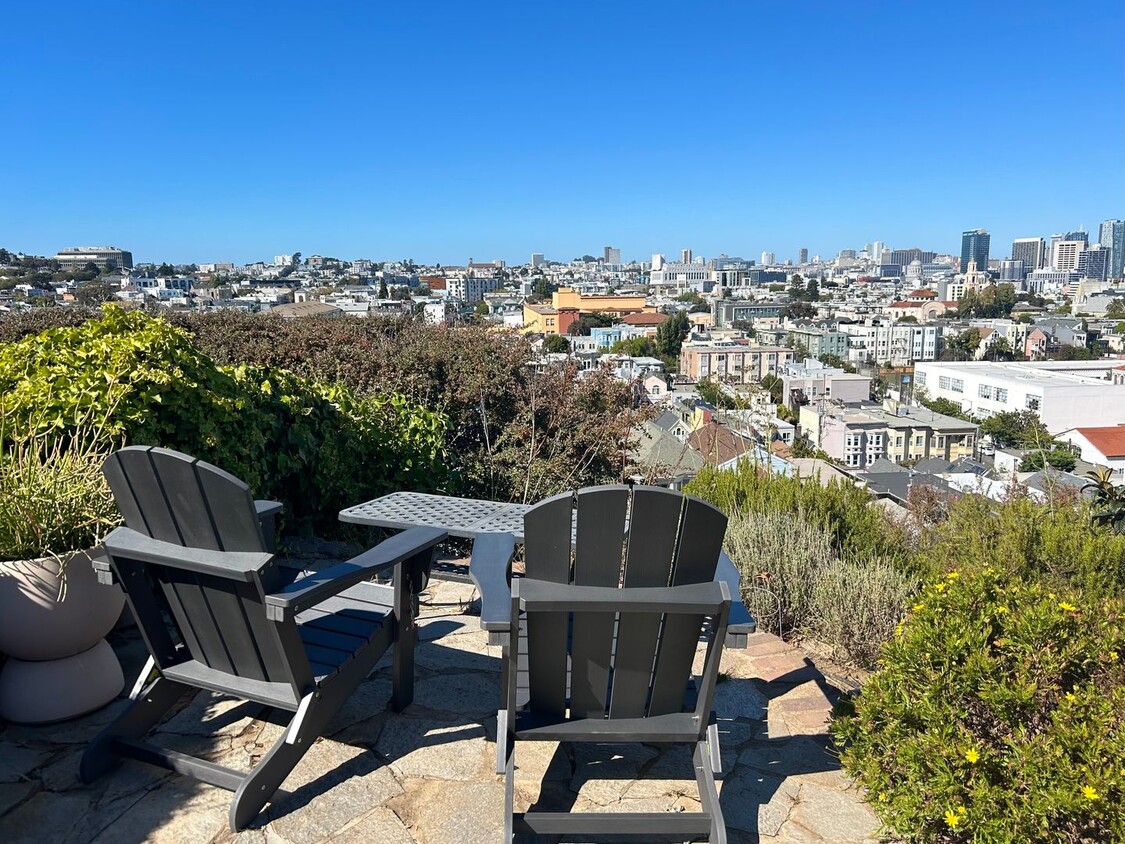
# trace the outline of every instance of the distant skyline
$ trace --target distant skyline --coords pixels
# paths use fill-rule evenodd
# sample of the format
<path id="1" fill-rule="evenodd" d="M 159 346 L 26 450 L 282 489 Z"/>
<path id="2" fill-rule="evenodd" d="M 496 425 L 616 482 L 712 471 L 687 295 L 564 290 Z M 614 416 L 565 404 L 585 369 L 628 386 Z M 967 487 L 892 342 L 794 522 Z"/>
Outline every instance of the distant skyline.
<path id="1" fill-rule="evenodd" d="M 114 244 L 133 251 L 136 262 L 266 261 L 283 252 L 459 264 L 470 258 L 525 263 L 533 251 L 564 261 L 614 245 L 626 261 L 691 248 L 696 255 L 796 258 L 800 247 L 825 257 L 874 241 L 959 255 L 963 230 L 989 229 L 992 258 L 1007 257 L 1013 239 L 1085 228 L 1095 240 L 1100 221 L 1125 215 L 1125 5 L 1101 0 L 1072 8 L 1044 2 L 848 3 L 506 3 L 344 4 L 338 8 L 282 0 L 263 10 L 233 3 L 49 2 L 6 7 L 8 42 L 0 60 L 7 119 L 0 140 L 0 247 L 50 255 L 67 246 Z M 1058 101 L 1083 105 L 1083 120 L 1059 118 Z"/>

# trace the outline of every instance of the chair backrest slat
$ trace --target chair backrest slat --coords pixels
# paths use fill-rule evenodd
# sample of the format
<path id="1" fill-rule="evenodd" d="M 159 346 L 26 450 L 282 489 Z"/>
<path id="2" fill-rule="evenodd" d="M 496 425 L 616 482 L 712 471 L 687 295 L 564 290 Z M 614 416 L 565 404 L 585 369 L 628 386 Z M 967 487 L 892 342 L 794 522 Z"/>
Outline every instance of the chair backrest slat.
<path id="1" fill-rule="evenodd" d="M 160 541 L 183 545 L 183 540 L 158 478 L 147 448 L 125 447 L 109 457 L 107 463 L 116 461 L 121 471 L 121 478 L 130 491 L 141 517 L 141 524 L 130 524 L 126 513 L 127 526 Z M 117 498 L 117 490 L 114 486 L 115 477 L 107 472 L 107 476 Z"/>
<path id="2" fill-rule="evenodd" d="M 543 613 L 531 618 L 528 625 L 529 661 L 529 698 L 536 711 L 557 715 L 565 714 L 568 664 L 567 646 L 569 622 L 568 613 Z M 525 515 L 525 558 L 528 562 L 527 574 L 538 579 L 561 583 L 569 582 L 571 571 L 571 554 L 573 494 L 568 492 L 543 501 Z"/>
<path id="3" fill-rule="evenodd" d="M 617 587 L 620 583 L 630 489 L 626 486 L 607 486 L 582 490 L 576 495 L 577 511 L 574 570 L 573 582 L 579 585 Z M 606 714 L 616 613 L 573 613 L 571 652 L 571 715 L 583 717 L 597 717 Z"/>
<path id="4" fill-rule="evenodd" d="M 590 488 L 548 499 L 528 512 L 525 518 L 525 552 L 527 576 L 543 580 L 593 586 L 656 587 L 707 582 L 714 578 L 727 520 L 722 512 L 701 500 L 662 488 L 608 486 Z M 533 613 L 527 620 L 530 705 L 534 711 L 557 715 L 565 713 L 566 689 L 570 690 L 570 717 L 638 717 L 681 711 L 700 634 L 706 619 L 702 616 L 659 613 L 575 613 L 569 626 L 566 612 Z M 570 655 L 569 684 L 566 653 Z"/>
<path id="5" fill-rule="evenodd" d="M 276 567 L 268 563 L 249 583 L 242 572 L 203 574 L 176 567 L 175 562 L 149 563 L 121 559 L 121 568 L 148 575 L 131 577 L 124 585 L 129 593 L 142 589 L 148 594 L 136 596 L 136 606 L 163 606 L 187 652 L 176 659 L 192 658 L 210 669 L 253 680 L 293 684 L 296 678 L 310 676 L 303 650 L 279 645 L 278 625 L 266 619 L 263 581 L 272 582 Z M 103 469 L 128 528 L 165 543 L 220 552 L 265 552 L 267 548 L 248 486 L 224 470 L 183 454 L 163 448 L 131 446 L 110 455 Z M 145 638 L 155 643 L 168 642 L 168 631 L 159 611 L 148 611 L 138 621 L 146 626 Z M 164 645 L 161 664 L 165 666 L 171 661 Z"/>

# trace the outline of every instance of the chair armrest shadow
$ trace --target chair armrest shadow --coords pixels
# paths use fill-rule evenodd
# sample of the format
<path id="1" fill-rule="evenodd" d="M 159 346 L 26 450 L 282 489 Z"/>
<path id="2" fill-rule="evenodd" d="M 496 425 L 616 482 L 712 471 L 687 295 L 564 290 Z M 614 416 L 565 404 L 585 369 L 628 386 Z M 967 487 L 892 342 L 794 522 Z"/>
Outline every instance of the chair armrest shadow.
<path id="1" fill-rule="evenodd" d="M 406 560 L 432 548 L 447 538 L 447 532 L 436 528 L 416 527 L 397 534 L 365 552 L 345 562 L 300 578 L 280 591 L 266 596 L 265 600 L 267 617 L 273 621 L 283 621 L 346 589 L 396 566 Z"/>

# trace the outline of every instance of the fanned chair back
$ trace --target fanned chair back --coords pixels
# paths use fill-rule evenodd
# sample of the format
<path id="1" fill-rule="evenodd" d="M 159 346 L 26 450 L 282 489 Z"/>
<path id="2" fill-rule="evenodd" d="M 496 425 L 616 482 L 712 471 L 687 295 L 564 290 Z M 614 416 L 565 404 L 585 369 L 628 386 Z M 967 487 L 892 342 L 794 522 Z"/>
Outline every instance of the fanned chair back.
<path id="1" fill-rule="evenodd" d="M 525 514 L 525 557 L 528 578 L 583 586 L 622 587 L 663 587 L 712 582 L 714 578 L 728 518 L 713 506 L 697 498 L 663 488 L 610 485 L 567 493 L 545 500 Z M 693 659 L 705 617 L 666 613 L 544 612 L 529 616 L 527 634 L 527 680 L 530 708 L 539 713 L 564 716 L 570 698 L 569 718 L 635 718 L 683 711 Z"/>
<path id="2" fill-rule="evenodd" d="M 222 469 L 178 452 L 158 447 L 131 446 L 109 456 L 103 469 L 127 526 L 139 534 L 186 550 L 176 556 L 155 554 L 143 546 L 129 548 L 112 535 L 105 546 L 119 572 L 137 623 L 159 668 L 191 672 L 205 685 L 217 685 L 217 672 L 226 673 L 244 696 L 274 705 L 294 706 L 313 682 L 313 671 L 293 623 L 278 626 L 268 620 L 263 599 L 279 582 L 278 566 L 270 558 L 248 486 Z M 189 549 L 226 552 L 222 566 L 193 564 Z"/>

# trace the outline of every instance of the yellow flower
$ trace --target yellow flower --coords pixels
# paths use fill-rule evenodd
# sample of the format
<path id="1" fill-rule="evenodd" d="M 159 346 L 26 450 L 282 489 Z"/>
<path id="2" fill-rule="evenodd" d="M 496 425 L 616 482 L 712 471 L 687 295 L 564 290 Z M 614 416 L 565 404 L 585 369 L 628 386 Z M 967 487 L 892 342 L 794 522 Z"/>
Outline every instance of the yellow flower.
<path id="1" fill-rule="evenodd" d="M 959 571 L 952 571 L 946 576 L 950 580 L 956 580 L 959 576 Z"/>
<path id="2" fill-rule="evenodd" d="M 939 592 L 943 591 L 945 587 L 945 583 L 941 582 L 937 582 L 939 583 L 934 584 L 934 589 Z"/>
<path id="3" fill-rule="evenodd" d="M 996 609 L 997 614 L 1004 614 L 1009 612 L 1009 608 L 1003 605 L 999 605 Z"/>
<path id="4" fill-rule="evenodd" d="M 888 798 L 886 792 L 880 792 L 878 796 L 878 800 L 881 802 L 886 802 Z"/>
<path id="5" fill-rule="evenodd" d="M 945 822 L 951 829 L 955 829 L 960 824 L 961 820 L 960 816 L 951 810 L 947 810 L 944 817 Z"/>
<path id="6" fill-rule="evenodd" d="M 1066 700 L 1072 702 L 1076 700 L 1076 696 L 1072 692 L 1068 692 L 1064 695 Z"/>
<path id="7" fill-rule="evenodd" d="M 1064 601 L 1058 604 L 1059 608 L 1065 611 L 1070 612 L 1077 612 L 1078 608 L 1070 603 Z"/>
<path id="8" fill-rule="evenodd" d="M 1082 792 L 1084 797 L 1088 800 L 1093 801 L 1097 800 L 1100 796 L 1096 789 L 1088 785 L 1083 787 Z"/>
<path id="9" fill-rule="evenodd" d="M 966 750 L 964 755 L 968 762 L 975 764 L 979 760 L 980 756 L 979 752 L 975 748 L 971 747 Z"/>
<path id="10" fill-rule="evenodd" d="M 924 603 L 915 603 L 912 608 L 915 612 L 919 611 L 924 608 Z"/>
<path id="11" fill-rule="evenodd" d="M 1118 658 L 1118 652 L 1115 650 L 1109 652 L 1109 658 L 1115 662 Z"/>

